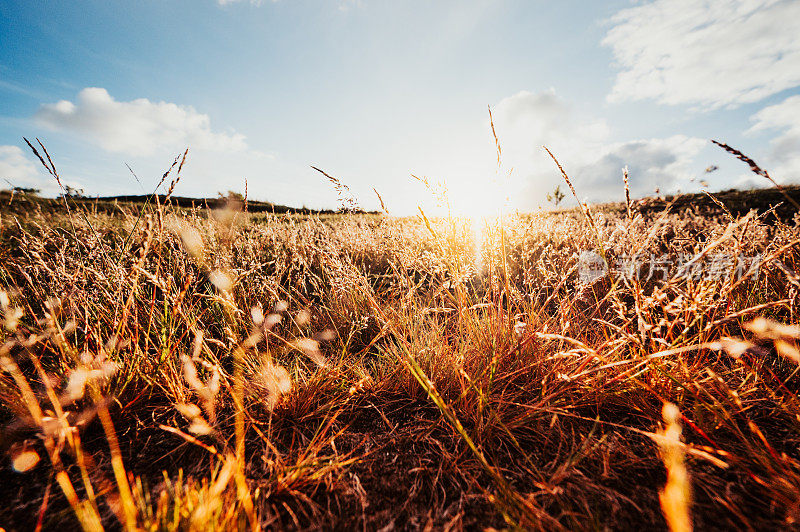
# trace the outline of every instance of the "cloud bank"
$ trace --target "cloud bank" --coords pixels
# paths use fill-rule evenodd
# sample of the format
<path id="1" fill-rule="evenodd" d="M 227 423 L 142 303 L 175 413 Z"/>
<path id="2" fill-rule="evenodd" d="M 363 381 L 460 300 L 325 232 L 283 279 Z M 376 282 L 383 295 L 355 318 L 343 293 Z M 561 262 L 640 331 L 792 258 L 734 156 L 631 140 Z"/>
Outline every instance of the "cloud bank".
<path id="1" fill-rule="evenodd" d="M 8 186 L 12 186 L 40 188 L 46 187 L 49 183 L 39 172 L 37 167 L 32 161 L 25 157 L 23 150 L 17 146 L 11 145 L 0 145 L 0 178 L 4 181 L 0 184 L 0 188 L 5 188 Z"/>
<path id="2" fill-rule="evenodd" d="M 594 201 L 619 199 L 623 193 L 622 167 L 629 166 L 631 190 L 634 195 L 650 194 L 658 187 L 662 192 L 674 192 L 692 178 L 691 165 L 694 158 L 708 142 L 702 139 L 680 135 L 663 138 L 636 139 L 619 142 L 612 139 L 611 129 L 604 120 L 576 116 L 574 109 L 552 89 L 537 93 L 523 91 L 502 100 L 494 109 L 495 123 L 503 150 L 504 165 L 515 168 L 519 187 L 519 197 L 526 198 L 518 207 L 530 208 L 557 185 L 562 183 L 560 174 L 541 145 L 546 145 L 560 161 L 573 181 L 581 198 Z"/>
<path id="3" fill-rule="evenodd" d="M 610 21 L 613 26 L 602 43 L 610 47 L 620 70 L 608 99 L 613 102 L 648 99 L 667 104 L 691 104 L 707 109 L 730 107 L 757 101 L 800 84 L 800 42 L 797 23 L 800 18 L 800 3 L 795 0 L 658 0 L 619 11 Z"/>
<path id="4" fill-rule="evenodd" d="M 118 155 L 122 155 L 149 188 L 152 179 L 156 182 L 176 154 L 189 147 L 189 159 L 176 193 L 198 196 L 211 195 L 231 189 L 242 192 L 247 178 L 251 197 L 292 204 L 298 201 L 296 194 L 303 192 L 310 204 L 319 199 L 305 182 L 290 181 L 288 176 L 297 175 L 297 168 L 285 161 L 278 161 L 276 155 L 249 148 L 243 134 L 215 130 L 208 115 L 199 112 L 192 107 L 168 102 L 154 102 L 144 98 L 119 102 L 103 88 L 85 88 L 79 92 L 74 102 L 66 100 L 41 105 L 33 119 L 41 127 L 70 136 L 79 136 L 110 154 L 106 161 L 119 162 L 118 168 L 99 182 L 88 192 L 105 194 L 140 193 Z M 82 168 L 63 168 L 65 180 L 73 176 L 84 178 Z"/>
<path id="5" fill-rule="evenodd" d="M 248 3 L 252 5 L 257 6 L 261 5 L 262 0 L 217 0 L 217 5 L 224 6 L 237 3 Z M 278 0 L 272 0 L 274 2 Z"/>
<path id="6" fill-rule="evenodd" d="M 752 116 L 753 126 L 747 131 L 751 134 L 766 131 L 780 132 L 770 142 L 770 162 L 775 164 L 774 168 L 769 169 L 771 175 L 778 181 L 800 181 L 800 95 L 788 97 L 781 103 L 766 107 Z"/>
<path id="7" fill-rule="evenodd" d="M 79 134 L 91 142 L 110 152 L 145 156 L 166 150 L 174 151 L 186 146 L 206 150 L 224 152 L 239 152 L 248 149 L 244 135 L 236 133 L 224 133 L 212 131 L 209 116 L 198 112 L 190 106 L 184 106 L 166 102 L 155 102 L 142 98 L 126 102 L 116 100 L 103 88 L 92 87 L 81 90 L 74 103 L 67 100 L 42 105 L 34 117 L 38 124 L 53 131 L 62 131 Z"/>

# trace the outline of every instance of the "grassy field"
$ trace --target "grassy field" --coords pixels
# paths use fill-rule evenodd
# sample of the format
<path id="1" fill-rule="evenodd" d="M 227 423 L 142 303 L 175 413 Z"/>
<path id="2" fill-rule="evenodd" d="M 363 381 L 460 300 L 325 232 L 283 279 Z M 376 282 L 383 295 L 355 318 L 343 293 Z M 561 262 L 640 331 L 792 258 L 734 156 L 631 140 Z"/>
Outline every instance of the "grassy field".
<path id="1" fill-rule="evenodd" d="M 295 216 L 242 212 L 243 204 L 208 210 L 180 208 L 163 201 L 96 209 L 74 202 L 70 208 L 20 209 L 5 201 L 0 225 L 0 302 L 3 318 L 0 387 L 4 464 L 0 478 L 0 525 L 10 530 L 96 528 L 157 530 L 258 529 L 666 529 L 789 529 L 800 519 L 799 327 L 800 217 L 772 190 L 741 198 L 656 200 L 482 220 L 463 218 L 393 218 L 377 215 Z"/>

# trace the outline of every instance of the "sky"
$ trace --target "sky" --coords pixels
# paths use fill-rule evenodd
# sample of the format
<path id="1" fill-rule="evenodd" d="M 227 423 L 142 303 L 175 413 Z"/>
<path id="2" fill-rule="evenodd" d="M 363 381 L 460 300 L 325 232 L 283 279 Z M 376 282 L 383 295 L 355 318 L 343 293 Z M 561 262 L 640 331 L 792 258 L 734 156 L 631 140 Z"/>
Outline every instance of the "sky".
<path id="1" fill-rule="evenodd" d="M 391 214 L 413 214 L 418 208 L 437 210 L 435 197 L 415 176 L 427 179 L 433 189 L 446 187 L 451 209 L 458 213 L 487 213 L 502 206 L 528 211 L 549 205 L 545 197 L 563 180 L 542 146 L 546 145 L 565 167 L 582 201 L 623 200 L 622 168 L 628 166 L 633 196 L 768 185 L 708 140 L 725 141 L 756 159 L 780 184 L 800 181 L 800 0 L 558 0 L 266 0 L 0 1 L 0 180 L 0 187 L 34 187 L 51 196 L 59 193 L 58 185 L 41 167 L 22 139 L 38 137 L 46 145 L 65 184 L 81 188 L 90 196 L 151 193 L 177 154 L 189 147 L 189 156 L 175 194 L 196 197 L 247 189 L 249 198 L 296 206 L 337 207 L 337 193 L 311 164 L 342 180 L 364 209 L 378 209 L 377 189 Z M 489 118 L 490 108 L 501 151 L 500 165 Z"/>

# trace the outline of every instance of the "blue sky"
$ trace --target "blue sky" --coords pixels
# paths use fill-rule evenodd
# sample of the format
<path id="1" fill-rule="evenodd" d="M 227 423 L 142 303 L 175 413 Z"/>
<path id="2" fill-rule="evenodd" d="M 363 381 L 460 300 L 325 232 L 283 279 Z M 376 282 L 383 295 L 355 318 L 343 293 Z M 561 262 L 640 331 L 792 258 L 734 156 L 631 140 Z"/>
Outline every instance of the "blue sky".
<path id="1" fill-rule="evenodd" d="M 541 145 L 550 147 L 573 176 L 580 196 L 593 201 L 622 198 L 621 167 L 629 165 L 634 194 L 700 190 L 704 181 L 710 190 L 757 184 L 742 165 L 707 143 L 715 137 L 745 150 L 783 182 L 800 181 L 800 31 L 800 2 L 785 0 L 524 1 L 228 0 L 109 2 L 18 2 L 0 1 L 0 177 L 20 186 L 35 186 L 53 195 L 58 189 L 35 164 L 21 137 L 40 137 L 48 147 L 65 181 L 100 195 L 149 192 L 174 156 L 188 146 L 191 153 L 177 194 L 197 196 L 242 189 L 247 178 L 250 197 L 298 206 L 335 206 L 336 196 L 312 164 L 345 181 L 366 209 L 378 206 L 372 188 L 379 190 L 391 212 L 412 213 L 418 205 L 433 209 L 431 197 L 411 173 L 447 185 L 454 210 L 471 212 L 505 203 L 520 209 L 535 209 L 561 180 L 554 165 L 545 158 Z M 491 106 L 504 155 L 499 171 L 486 106 Z M 138 173 L 142 186 L 130 175 L 125 162 Z M 707 175 L 703 170 L 713 164 L 721 168 Z"/>

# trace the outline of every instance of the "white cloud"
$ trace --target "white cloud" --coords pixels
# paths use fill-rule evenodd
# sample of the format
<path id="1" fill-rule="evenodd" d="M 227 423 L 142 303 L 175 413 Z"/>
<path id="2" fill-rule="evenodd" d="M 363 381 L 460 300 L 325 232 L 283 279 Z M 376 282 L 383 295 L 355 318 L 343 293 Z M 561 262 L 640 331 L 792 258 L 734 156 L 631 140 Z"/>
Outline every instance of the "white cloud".
<path id="1" fill-rule="evenodd" d="M 562 145 L 575 142 L 585 145 L 596 145 L 606 140 L 611 131 L 603 120 L 577 120 L 570 105 L 557 95 L 553 88 L 538 93 L 523 91 L 499 101 L 494 113 L 502 128 L 504 138 L 507 134 L 512 137 L 510 149 L 516 151 L 531 143 L 539 145 L 546 143 Z"/>
<path id="2" fill-rule="evenodd" d="M 142 98 L 126 102 L 117 101 L 103 88 L 84 88 L 78 95 L 75 103 L 65 100 L 52 104 L 43 104 L 35 115 L 36 122 L 48 129 L 78 133 L 107 151 L 137 155 L 148 155 L 163 151 L 174 151 L 186 146 L 199 149 L 223 152 L 239 152 L 248 149 L 244 136 L 240 134 L 215 132 L 211 130 L 209 116 L 198 112 L 194 108 L 166 102 L 155 102 Z"/>
<path id="3" fill-rule="evenodd" d="M 585 184 L 592 199 L 618 199 L 622 190 L 622 167 L 627 166 L 629 170 L 631 193 L 635 196 L 651 195 L 657 187 L 662 193 L 675 192 L 693 176 L 690 166 L 694 158 L 707 143 L 707 140 L 680 135 L 675 135 L 667 138 L 656 138 L 636 140 L 605 145 L 599 152 L 600 156 L 591 164 L 578 168 L 575 177 L 578 186 Z"/>
<path id="4" fill-rule="evenodd" d="M 338 0 L 338 10 L 344 12 L 348 11 L 352 8 L 359 8 L 364 6 L 363 0 Z M 217 4 L 221 6 L 243 3 L 248 3 L 254 6 L 259 6 L 262 4 L 262 0 L 217 0 Z M 276 3 L 280 0 L 271 0 L 272 3 Z"/>
<path id="5" fill-rule="evenodd" d="M 754 124 L 747 133 L 756 133 L 766 131 L 777 131 L 781 133 L 770 141 L 771 156 L 768 162 L 774 164 L 774 168 L 767 169 L 772 177 L 778 181 L 792 181 L 797 182 L 800 178 L 800 94 L 786 98 L 783 102 L 766 107 L 750 117 Z"/>
<path id="6" fill-rule="evenodd" d="M 48 183 L 39 172 L 37 166 L 29 159 L 25 157 L 23 150 L 17 146 L 11 145 L 0 145 L 0 184 L 0 188 L 5 188 L 12 186 L 42 188 L 48 184 Z"/>
<path id="7" fill-rule="evenodd" d="M 800 2 L 793 0 L 657 0 L 622 10 L 610 19 L 613 26 L 602 43 L 611 47 L 620 71 L 608 100 L 614 101 L 651 99 L 668 104 L 695 104 L 706 108 L 733 107 L 743 103 L 756 102 L 768 96 L 800 84 L 800 41 L 797 23 L 800 18 Z"/>
<path id="8" fill-rule="evenodd" d="M 364 5 L 363 0 L 340 0 L 338 7 L 339 11 L 346 12 L 353 8 L 362 8 Z"/>
<path id="9" fill-rule="evenodd" d="M 261 4 L 261 0 L 217 0 L 218 5 L 223 6 L 232 4 L 237 3 L 246 2 L 251 4 L 257 6 Z M 272 2 L 276 1 L 278 0 L 274 0 Z"/>
<path id="10" fill-rule="evenodd" d="M 494 108 L 495 122 L 503 151 L 503 160 L 506 167 L 513 167 L 517 186 L 518 208 L 528 208 L 534 205 L 558 184 L 565 188 L 557 168 L 541 146 L 546 145 L 561 162 L 574 183 L 582 200 L 618 200 L 623 193 L 622 166 L 629 166 L 631 187 L 634 195 L 650 194 L 658 187 L 662 192 L 672 192 L 688 184 L 692 160 L 706 144 L 706 140 L 680 135 L 663 138 L 639 139 L 620 142 L 613 140 L 611 130 L 605 121 L 589 117 L 578 117 L 571 106 L 551 89 L 540 93 L 521 92 L 503 100 Z"/>

